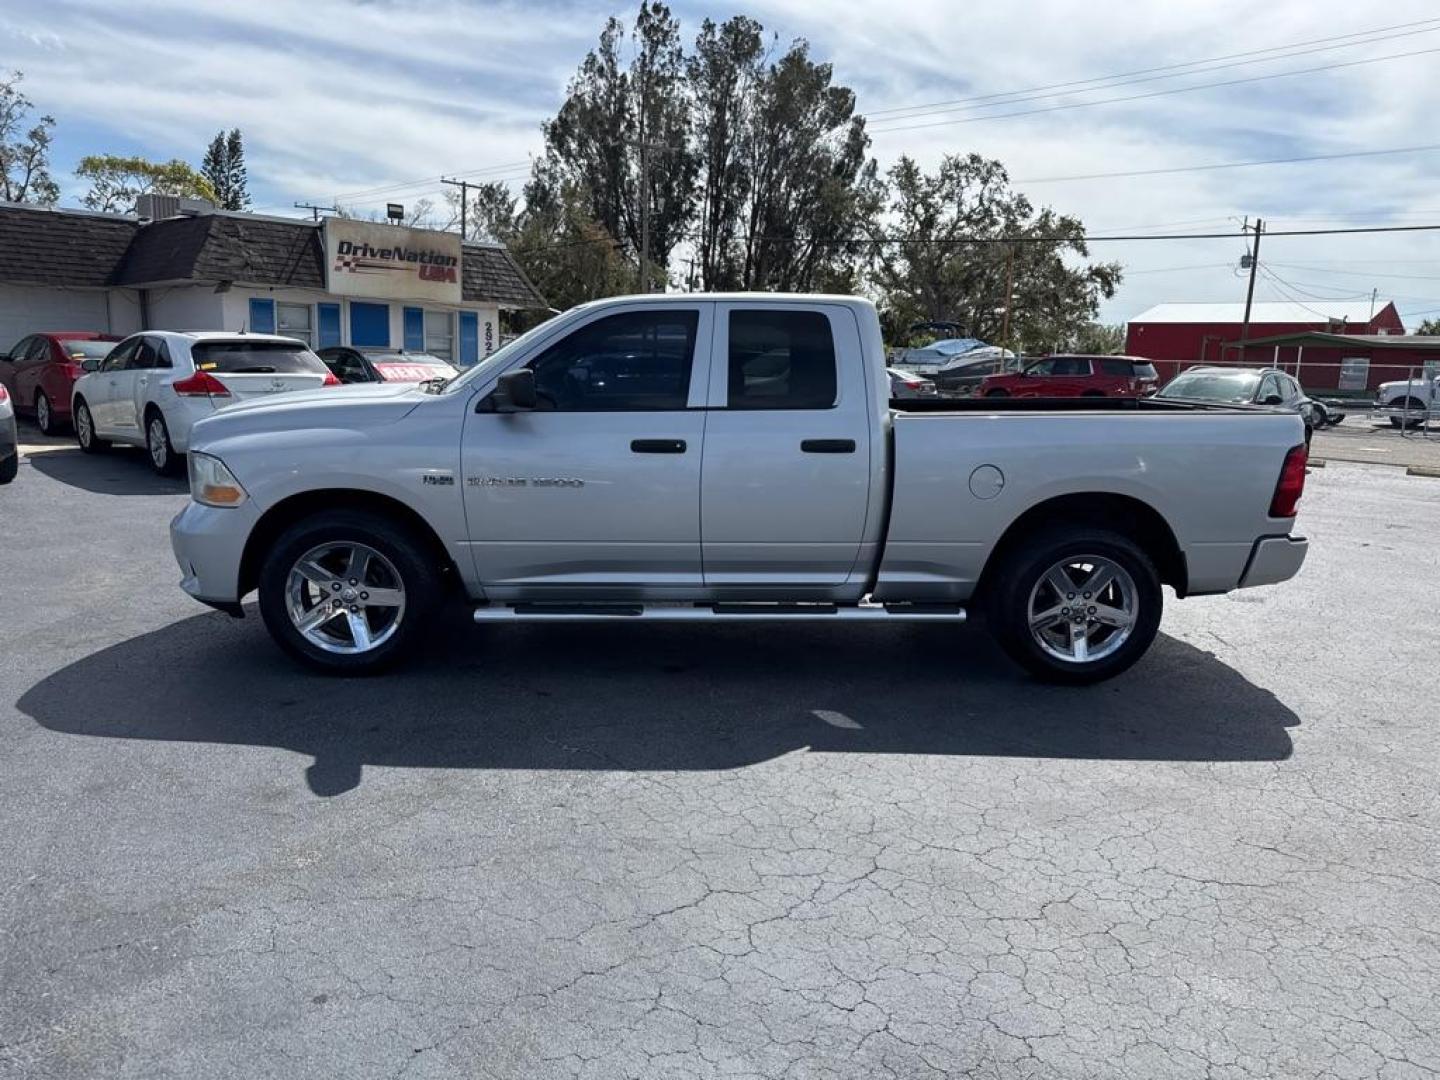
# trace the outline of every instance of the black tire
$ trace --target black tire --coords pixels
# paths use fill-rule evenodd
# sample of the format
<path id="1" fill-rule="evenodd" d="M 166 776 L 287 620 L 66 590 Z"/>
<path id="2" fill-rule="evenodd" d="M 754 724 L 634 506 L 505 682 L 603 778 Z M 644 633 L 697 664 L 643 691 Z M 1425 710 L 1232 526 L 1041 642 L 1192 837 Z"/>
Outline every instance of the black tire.
<path id="1" fill-rule="evenodd" d="M 46 394 L 42 391 L 37 391 L 34 403 L 34 409 L 37 426 L 43 435 L 53 436 L 59 433 L 59 424 L 54 415 L 53 408 Z"/>
<path id="2" fill-rule="evenodd" d="M 73 418 L 77 442 L 84 453 L 95 454 L 103 453 L 109 448 L 109 444 L 102 441 L 95 435 L 93 417 L 84 398 L 77 398 L 74 403 Z"/>
<path id="3" fill-rule="evenodd" d="M 264 555 L 260 570 L 258 596 L 261 615 L 271 636 L 286 653 L 307 666 L 331 674 L 358 675 L 378 673 L 400 661 L 423 638 L 441 599 L 441 569 L 431 547 L 404 525 L 380 515 L 361 511 L 334 510 L 312 515 L 287 528 Z M 350 541 L 366 545 L 386 558 L 398 574 L 405 598 L 403 614 L 391 637 L 369 651 L 360 653 L 331 653 L 311 642 L 292 624 L 287 605 L 287 587 L 291 570 L 308 553 L 319 546 Z"/>
<path id="4" fill-rule="evenodd" d="M 19 453 L 18 447 L 8 457 L 0 458 L 0 485 L 8 484 L 14 481 L 18 475 Z"/>
<path id="5" fill-rule="evenodd" d="M 1304 431 L 1304 442 L 1308 452 L 1315 428 L 1307 424 Z"/>
<path id="6" fill-rule="evenodd" d="M 999 562 L 987 573 L 985 609 L 988 626 L 1006 653 L 1034 676 L 1046 682 L 1077 685 L 1097 683 L 1126 671 L 1146 652 L 1157 634 L 1163 610 L 1163 594 L 1156 566 L 1143 550 L 1127 535 L 1094 526 L 1078 525 L 1052 527 L 1024 540 L 999 557 Z M 1063 560 L 1093 555 L 1112 561 L 1127 573 L 1135 589 L 1135 619 L 1129 633 L 1112 652 L 1097 659 L 1081 662 L 1066 661 L 1046 652 L 1030 629 L 1030 603 L 1042 577 Z"/>
<path id="7" fill-rule="evenodd" d="M 146 444 L 147 458 L 153 471 L 162 476 L 177 476 L 185 469 L 183 457 L 174 450 L 163 415 L 157 408 L 152 407 L 146 414 Z"/>
<path id="8" fill-rule="evenodd" d="M 987 398 L 1006 398 L 1010 397 L 1009 392 L 1003 389 L 998 388 L 987 391 L 984 396 Z"/>

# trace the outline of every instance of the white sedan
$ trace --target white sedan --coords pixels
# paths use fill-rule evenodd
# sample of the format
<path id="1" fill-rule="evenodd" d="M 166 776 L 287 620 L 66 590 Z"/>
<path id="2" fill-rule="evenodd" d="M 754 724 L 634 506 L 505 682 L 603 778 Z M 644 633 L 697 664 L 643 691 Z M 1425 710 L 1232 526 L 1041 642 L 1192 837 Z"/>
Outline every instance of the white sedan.
<path id="1" fill-rule="evenodd" d="M 72 415 L 78 443 L 86 453 L 100 452 L 111 442 L 146 447 L 152 467 L 161 475 L 181 472 L 192 423 L 227 405 L 262 395 L 340 385 L 338 380 L 304 342 L 291 338 L 250 333 L 146 331 L 124 339 L 102 360 L 86 360 L 86 374 L 76 381 L 72 395 Z"/>

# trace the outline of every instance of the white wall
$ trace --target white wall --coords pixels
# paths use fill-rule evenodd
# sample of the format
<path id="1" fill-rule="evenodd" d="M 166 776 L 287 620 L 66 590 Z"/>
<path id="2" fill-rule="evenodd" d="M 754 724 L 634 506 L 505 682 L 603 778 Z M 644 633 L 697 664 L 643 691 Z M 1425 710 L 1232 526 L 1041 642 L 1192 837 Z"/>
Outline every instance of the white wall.
<path id="1" fill-rule="evenodd" d="M 215 330 L 238 329 L 238 325 L 232 326 L 223 321 L 222 294 L 215 294 L 211 285 L 151 288 L 148 295 L 149 330 Z"/>
<path id="2" fill-rule="evenodd" d="M 237 329 L 249 323 L 249 300 L 253 298 L 272 299 L 279 303 L 291 303 L 313 305 L 324 302 L 341 304 L 341 344 L 350 344 L 350 319 L 347 299 L 312 290 L 294 289 L 260 289 L 237 286 L 221 296 L 224 304 L 224 329 Z M 452 312 L 473 311 L 478 315 L 479 352 L 482 359 L 486 354 L 486 323 L 491 324 L 490 353 L 498 349 L 500 333 L 497 307 L 471 304 L 453 305 L 386 300 L 367 301 L 362 298 L 354 298 L 361 302 L 385 303 L 389 305 L 390 327 L 390 348 L 400 348 L 404 342 L 403 309 L 408 306 L 420 306 L 427 310 L 443 310 Z M 312 310 L 312 326 L 318 331 L 318 317 Z M 458 346 L 458 320 L 455 327 L 457 354 Z"/>
<path id="3" fill-rule="evenodd" d="M 6 351 L 25 335 L 41 331 L 84 330 L 121 335 L 128 334 L 139 328 L 138 299 L 132 290 L 68 289 L 0 284 L 0 351 Z"/>

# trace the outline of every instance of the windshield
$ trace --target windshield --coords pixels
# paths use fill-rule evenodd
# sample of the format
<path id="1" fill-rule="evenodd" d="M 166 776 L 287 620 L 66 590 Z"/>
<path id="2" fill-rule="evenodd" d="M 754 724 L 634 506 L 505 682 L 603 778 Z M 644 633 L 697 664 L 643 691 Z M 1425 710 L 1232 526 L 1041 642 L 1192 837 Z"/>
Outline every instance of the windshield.
<path id="1" fill-rule="evenodd" d="M 115 341 L 86 340 L 76 339 L 65 339 L 61 341 L 62 348 L 67 356 L 72 359 L 86 359 L 90 358 L 103 359 L 116 345 Z"/>
<path id="2" fill-rule="evenodd" d="M 190 349 L 197 371 L 237 374 L 242 373 L 325 373 L 329 371 L 321 359 L 300 342 L 253 340 L 211 341 L 196 342 Z"/>
<path id="3" fill-rule="evenodd" d="M 1208 373 L 1182 374 L 1168 384 L 1157 396 L 1224 403 L 1247 403 L 1252 401 L 1260 379 L 1260 375 L 1248 372 L 1219 373 Z"/>
<path id="4" fill-rule="evenodd" d="M 539 336 L 553 328 L 554 318 L 545 321 L 516 338 L 449 382 L 443 389 L 448 392 L 463 388 L 487 377 L 491 372 L 504 367 L 516 353 L 522 351 Z"/>

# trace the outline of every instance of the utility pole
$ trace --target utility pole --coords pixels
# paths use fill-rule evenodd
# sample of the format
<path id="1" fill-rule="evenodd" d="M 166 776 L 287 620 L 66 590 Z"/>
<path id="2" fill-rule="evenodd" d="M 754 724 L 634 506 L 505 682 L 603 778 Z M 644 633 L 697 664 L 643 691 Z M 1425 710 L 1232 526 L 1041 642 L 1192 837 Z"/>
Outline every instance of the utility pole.
<path id="1" fill-rule="evenodd" d="M 640 177 L 640 223 L 641 231 L 639 261 L 639 291 L 650 292 L 649 275 L 650 224 L 650 152 L 668 152 L 679 148 L 663 143 L 652 142 L 642 139 L 629 141 L 627 145 L 637 147 L 641 154 Z"/>
<path id="2" fill-rule="evenodd" d="M 1246 360 L 1246 350 L 1248 341 L 1254 290 L 1259 266 L 1259 255 L 1263 223 L 1258 216 L 1254 228 L 1254 245 L 1250 255 L 1250 271 L 1240 345 L 1240 361 L 1243 366 Z"/>
<path id="3" fill-rule="evenodd" d="M 1014 263 L 1014 250 L 1013 245 L 1007 245 L 1007 275 L 1006 300 L 1003 319 L 1002 338 L 1002 350 L 1009 352 L 1011 311 L 1013 299 Z"/>
<path id="4" fill-rule="evenodd" d="M 462 242 L 468 238 L 467 229 L 468 190 L 469 184 L 466 180 L 449 179 L 442 177 L 440 183 L 459 187 L 461 192 L 460 209 L 460 233 Z"/>
<path id="5" fill-rule="evenodd" d="M 334 213 L 339 213 L 338 207 L 298 202 L 294 202 L 295 208 L 310 209 L 312 212 L 312 221 L 319 222 L 319 216 L 322 211 Z"/>

